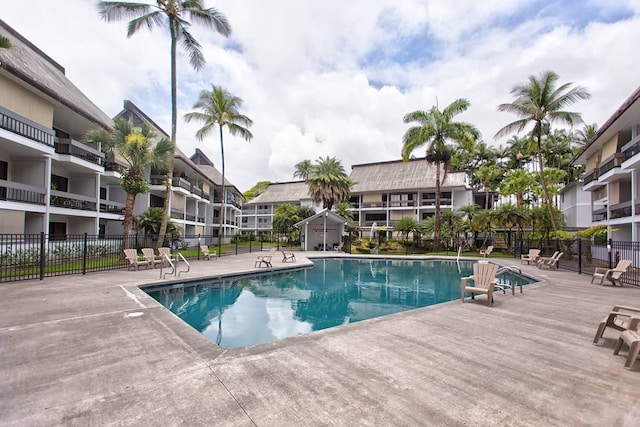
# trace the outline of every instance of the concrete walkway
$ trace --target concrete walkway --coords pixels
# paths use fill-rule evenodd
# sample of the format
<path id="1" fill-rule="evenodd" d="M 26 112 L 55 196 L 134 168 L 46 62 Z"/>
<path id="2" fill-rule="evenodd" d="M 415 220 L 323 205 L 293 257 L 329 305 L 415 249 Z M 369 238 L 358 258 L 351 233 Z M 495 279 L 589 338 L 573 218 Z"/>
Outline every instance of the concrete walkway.
<path id="1" fill-rule="evenodd" d="M 623 368 L 624 356 L 612 356 L 616 333 L 608 329 L 599 347 L 590 343 L 598 323 L 615 303 L 640 307 L 640 289 L 634 287 L 612 288 L 589 284 L 590 277 L 570 272 L 541 271 L 524 265 L 524 271 L 541 279 L 541 283 L 527 286 L 523 295 L 497 295 L 494 307 L 487 307 L 481 296 L 475 303 L 455 301 L 243 349 L 221 349 L 177 318 L 137 287 L 159 281 L 159 271 L 116 271 L 0 285 L 0 425 L 20 426 L 97 425 L 165 426 L 172 425 L 215 426 L 433 425 L 524 426 L 640 426 L 640 361 L 632 372 Z M 254 254 L 193 262 L 190 272 L 183 276 L 184 280 L 253 270 Z M 296 266 L 312 264 L 299 253 Z M 286 267 L 277 260 L 273 268 Z"/>

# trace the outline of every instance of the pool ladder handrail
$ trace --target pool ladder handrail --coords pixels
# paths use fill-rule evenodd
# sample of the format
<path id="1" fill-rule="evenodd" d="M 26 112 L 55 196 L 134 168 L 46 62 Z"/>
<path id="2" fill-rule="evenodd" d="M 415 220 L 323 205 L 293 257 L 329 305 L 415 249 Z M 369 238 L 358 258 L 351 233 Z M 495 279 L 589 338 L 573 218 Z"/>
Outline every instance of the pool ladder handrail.
<path id="1" fill-rule="evenodd" d="M 504 266 L 498 269 L 496 275 L 505 272 L 509 271 L 511 274 L 511 279 L 510 284 L 496 284 L 495 288 L 504 292 L 502 293 L 506 293 L 506 289 L 510 288 L 512 291 L 512 295 L 515 295 L 514 276 L 514 270 L 518 273 L 519 279 L 519 283 L 520 293 L 523 294 L 522 283 L 522 271 L 520 267 L 516 265 L 510 266 Z"/>
<path id="2" fill-rule="evenodd" d="M 166 278 L 167 275 L 174 275 L 179 278 L 181 273 L 186 273 L 190 271 L 190 264 L 187 260 L 179 251 L 176 255 L 176 263 L 174 264 L 170 257 L 166 254 L 162 255 L 163 259 L 163 263 L 161 264 L 160 275 L 160 279 Z M 179 263 L 180 259 L 188 266 L 186 270 L 177 271 L 177 267 Z M 163 271 L 164 261 L 166 261 L 171 268 L 171 271 L 166 272 L 163 277 Z"/>

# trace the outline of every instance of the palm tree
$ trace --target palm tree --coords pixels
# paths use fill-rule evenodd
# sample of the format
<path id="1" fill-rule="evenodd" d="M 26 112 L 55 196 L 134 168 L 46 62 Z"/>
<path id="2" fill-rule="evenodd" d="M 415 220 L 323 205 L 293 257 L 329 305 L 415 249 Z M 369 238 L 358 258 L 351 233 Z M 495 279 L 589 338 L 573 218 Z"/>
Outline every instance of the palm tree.
<path id="1" fill-rule="evenodd" d="M 418 222 L 410 216 L 400 218 L 395 224 L 394 227 L 395 231 L 398 231 L 402 236 L 405 241 L 408 237 L 409 233 L 415 232 L 418 226 Z"/>
<path id="2" fill-rule="evenodd" d="M 298 178 L 302 180 L 306 180 L 311 172 L 313 166 L 310 160 L 303 160 L 295 165 L 295 170 L 293 175 L 293 179 Z"/>
<path id="3" fill-rule="evenodd" d="M 322 202 L 323 209 L 331 210 L 334 204 L 348 200 L 350 196 L 353 183 L 346 173 L 340 162 L 334 157 L 326 157 L 324 158 L 320 157 L 316 162 L 306 180 L 312 200 L 316 203 Z"/>
<path id="4" fill-rule="evenodd" d="M 352 211 L 351 210 L 351 204 L 347 201 L 341 201 L 335 205 L 335 213 L 342 217 L 348 221 L 352 221 L 354 220 L 354 216 Z"/>
<path id="5" fill-rule="evenodd" d="M 117 118 L 114 122 L 113 130 L 108 130 L 101 128 L 89 131 L 84 138 L 89 142 L 98 143 L 109 158 L 122 157 L 128 164 L 128 168 L 121 170 L 120 184 L 127 194 L 125 208 L 123 226 L 123 235 L 124 247 L 127 248 L 129 235 L 133 219 L 133 211 L 136 195 L 149 192 L 149 184 L 146 178 L 146 172 L 149 167 L 163 172 L 169 168 L 173 158 L 174 146 L 170 140 L 163 138 L 154 144 L 155 134 L 146 123 L 139 128 L 135 128 L 131 122 L 122 118 Z"/>
<path id="6" fill-rule="evenodd" d="M 497 164 L 493 163 L 494 164 L 487 164 L 483 165 L 477 170 L 475 174 L 476 178 L 480 180 L 483 186 L 485 194 L 485 209 L 489 209 L 489 193 L 491 188 L 497 179 L 502 176 L 502 171 Z"/>
<path id="7" fill-rule="evenodd" d="M 580 113 L 565 111 L 565 108 L 580 100 L 590 99 L 590 94 L 582 87 L 570 88 L 571 83 L 566 83 L 556 88 L 556 84 L 559 77 L 554 71 L 545 71 L 538 77 L 530 75 L 528 83 L 516 85 L 510 92 L 517 98 L 511 103 L 499 104 L 498 111 L 512 112 L 521 118 L 505 126 L 496 133 L 496 137 L 522 132 L 530 124 L 534 124 L 531 134 L 535 141 L 538 155 L 541 182 L 543 187 L 544 201 L 547 205 L 554 232 L 557 232 L 557 225 L 554 217 L 552 204 L 547 187 L 544 174 L 544 156 L 542 150 L 542 140 L 545 126 L 549 125 L 553 122 L 559 122 L 571 125 L 582 122 Z"/>
<path id="8" fill-rule="evenodd" d="M 213 131 L 218 124 L 219 131 L 221 152 L 222 178 L 222 184 L 221 215 L 219 220 L 218 239 L 218 246 L 221 247 L 222 231 L 222 225 L 225 220 L 225 204 L 226 200 L 225 177 L 225 163 L 223 137 L 223 127 L 226 127 L 231 135 L 240 137 L 248 141 L 254 137 L 248 129 L 253 123 L 251 119 L 238 111 L 243 105 L 243 99 L 231 94 L 220 86 L 212 85 L 211 90 L 202 90 L 197 101 L 192 108 L 201 110 L 188 113 L 183 116 L 187 122 L 194 120 L 204 123 L 203 127 L 196 132 L 196 137 L 201 141 Z"/>
<path id="9" fill-rule="evenodd" d="M 2 36 L 0 36 L 0 48 L 7 49 L 11 48 L 12 46 L 11 42 L 9 41 L 11 40 L 6 37 Z"/>
<path id="10" fill-rule="evenodd" d="M 524 169 L 517 169 L 513 170 L 509 170 L 505 175 L 504 178 L 500 184 L 500 191 L 502 195 L 516 195 L 516 205 L 520 207 L 524 206 L 524 194 L 530 191 L 535 181 L 534 177 L 531 173 Z"/>
<path id="11" fill-rule="evenodd" d="M 582 146 L 589 142 L 595 135 L 598 130 L 598 126 L 596 122 L 591 124 L 585 124 L 582 129 L 575 132 L 575 137 L 572 142 L 573 142 L 579 146 Z"/>
<path id="12" fill-rule="evenodd" d="M 464 122 L 457 122 L 453 120 L 455 116 L 467 110 L 470 104 L 467 99 L 457 99 L 441 111 L 435 105 L 428 111 L 419 110 L 406 114 L 403 119 L 405 123 L 415 122 L 419 124 L 408 129 L 403 138 L 402 158 L 404 162 L 408 161 L 412 152 L 417 148 L 427 145 L 426 154 L 426 161 L 436 167 L 435 194 L 434 252 L 441 249 L 440 234 L 441 215 L 440 210 L 440 164 L 444 171 L 442 181 L 445 179 L 451 157 L 451 153 L 446 144 L 448 140 L 461 144 L 468 143 L 469 140 L 478 138 L 480 133 L 474 125 Z"/>
<path id="13" fill-rule="evenodd" d="M 122 19 L 131 19 L 128 24 L 127 37 L 130 37 L 142 28 L 152 29 L 156 27 L 168 28 L 170 36 L 171 86 L 172 120 L 171 139 L 175 148 L 177 129 L 177 88 L 176 65 L 176 50 L 179 43 L 188 57 L 191 65 L 197 72 L 205 65 L 205 60 L 201 50 L 201 46 L 189 31 L 192 22 L 202 25 L 210 29 L 214 29 L 220 34 L 227 37 L 231 34 L 231 28 L 225 16 L 214 8 L 204 8 L 202 0 L 157 0 L 155 5 L 135 2 L 119 1 L 98 1 L 99 16 L 107 22 L 118 21 Z M 172 163 L 166 174 L 166 186 L 162 221 L 159 233 L 159 245 L 163 241 L 169 216 L 171 188 L 171 180 L 173 172 Z"/>

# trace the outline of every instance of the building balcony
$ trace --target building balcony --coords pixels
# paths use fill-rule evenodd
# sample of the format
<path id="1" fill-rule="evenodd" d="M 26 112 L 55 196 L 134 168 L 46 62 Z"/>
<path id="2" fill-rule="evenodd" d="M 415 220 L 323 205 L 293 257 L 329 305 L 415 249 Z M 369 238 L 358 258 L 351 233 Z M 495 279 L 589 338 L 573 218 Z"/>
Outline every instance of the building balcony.
<path id="1" fill-rule="evenodd" d="M 57 154 L 67 155 L 84 160 L 99 166 L 104 166 L 104 153 L 87 145 L 69 138 L 56 138 L 55 141 L 54 147 Z"/>
<path id="2" fill-rule="evenodd" d="M 607 208 L 605 207 L 593 210 L 592 215 L 592 222 L 598 222 L 607 220 Z"/>
<path id="3" fill-rule="evenodd" d="M 170 218 L 182 220 L 184 220 L 184 213 L 182 210 L 172 209 L 170 211 Z"/>
<path id="4" fill-rule="evenodd" d="M 45 187 L 37 187 L 15 182 L 14 181 L 0 180 L 0 200 L 8 201 L 41 205 L 45 205 L 46 195 Z"/>
<path id="5" fill-rule="evenodd" d="M 621 168 L 625 169 L 640 169 L 640 136 L 637 137 L 629 143 L 622 147 L 623 161 Z"/>
<path id="6" fill-rule="evenodd" d="M 610 219 L 629 217 L 632 215 L 632 204 L 631 200 L 626 202 L 619 203 L 610 206 Z"/>
<path id="7" fill-rule="evenodd" d="M 583 175 L 583 190 L 587 191 L 591 191 L 601 187 L 606 184 L 599 181 L 600 173 L 599 169 L 597 168 L 588 172 Z"/>
<path id="8" fill-rule="evenodd" d="M 54 131 L 17 114 L 0 107 L 0 128 L 15 134 L 31 140 L 50 148 L 54 148 L 55 136 Z"/>
<path id="9" fill-rule="evenodd" d="M 99 212 L 120 215 L 124 215 L 125 205 L 126 204 L 102 199 L 101 198 L 99 207 L 101 211 Z"/>
<path id="10" fill-rule="evenodd" d="M 623 175 L 628 174 L 628 171 L 620 169 L 623 162 L 624 154 L 618 152 L 606 159 L 599 168 L 599 182 L 610 182 L 615 181 L 619 179 L 619 175 Z"/>
<path id="11" fill-rule="evenodd" d="M 435 199 L 422 199 L 421 202 L 420 206 L 427 206 L 427 207 L 431 206 L 435 206 Z M 453 201 L 449 198 L 441 198 L 440 201 L 440 206 L 452 206 Z"/>
<path id="12" fill-rule="evenodd" d="M 96 199 L 92 197 L 55 190 L 51 190 L 50 197 L 50 206 L 55 207 L 95 212 L 97 209 Z"/>

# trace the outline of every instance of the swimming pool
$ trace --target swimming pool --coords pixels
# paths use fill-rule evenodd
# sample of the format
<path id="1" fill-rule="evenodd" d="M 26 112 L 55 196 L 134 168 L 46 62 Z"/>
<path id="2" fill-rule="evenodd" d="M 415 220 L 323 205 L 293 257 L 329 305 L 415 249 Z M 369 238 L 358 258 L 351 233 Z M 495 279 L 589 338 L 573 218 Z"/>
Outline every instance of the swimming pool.
<path id="1" fill-rule="evenodd" d="M 314 267 L 284 272 L 243 276 L 220 280 L 201 280 L 182 284 L 144 289 L 148 294 L 218 345 L 230 348 L 244 347 L 381 316 L 458 299 L 460 295 L 460 278 L 472 274 L 473 261 L 431 260 L 335 258 L 314 260 Z M 501 282 L 510 281 L 512 274 L 501 275 Z M 532 283 L 531 279 L 523 277 L 523 284 Z"/>

